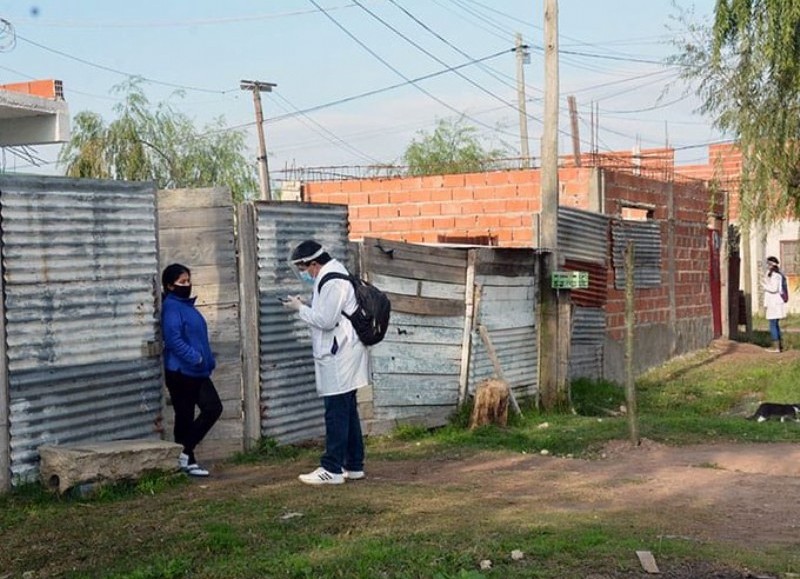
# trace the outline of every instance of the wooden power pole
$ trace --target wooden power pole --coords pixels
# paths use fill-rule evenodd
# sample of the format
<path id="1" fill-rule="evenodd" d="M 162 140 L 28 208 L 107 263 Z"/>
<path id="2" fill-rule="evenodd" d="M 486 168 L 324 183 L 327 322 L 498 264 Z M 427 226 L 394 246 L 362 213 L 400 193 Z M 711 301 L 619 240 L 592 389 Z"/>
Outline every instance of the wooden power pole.
<path id="1" fill-rule="evenodd" d="M 559 357 L 567 354 L 559 350 L 559 335 L 558 290 L 553 288 L 552 277 L 558 266 L 558 203 L 559 199 L 558 152 L 559 75 L 558 64 L 558 13 L 557 0 L 545 0 L 544 19 L 545 71 L 544 123 L 541 150 L 541 246 L 549 252 L 542 261 L 540 313 L 539 374 L 540 401 L 544 410 L 568 410 L 570 404 L 567 386 L 567 377 L 560 371 Z"/>
<path id="2" fill-rule="evenodd" d="M 573 95 L 568 97 L 568 103 L 571 126 L 571 132 L 573 151 L 574 161 L 576 167 L 581 167 L 582 165 L 580 142 L 578 118 L 576 99 Z"/>
<path id="3" fill-rule="evenodd" d="M 271 92 L 273 87 L 277 87 L 277 84 L 265 82 L 246 80 L 240 80 L 240 89 L 252 91 L 254 103 L 256 119 L 256 127 L 259 143 L 259 154 L 258 161 L 260 184 L 260 200 L 271 200 L 271 193 L 266 148 L 263 125 L 263 115 L 260 95 L 261 91 Z"/>

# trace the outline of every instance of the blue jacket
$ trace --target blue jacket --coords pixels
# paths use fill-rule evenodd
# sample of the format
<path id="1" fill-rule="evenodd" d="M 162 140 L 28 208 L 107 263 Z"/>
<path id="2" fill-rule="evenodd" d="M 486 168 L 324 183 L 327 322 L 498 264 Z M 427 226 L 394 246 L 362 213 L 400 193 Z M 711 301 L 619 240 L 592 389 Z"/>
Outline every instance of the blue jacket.
<path id="1" fill-rule="evenodd" d="M 162 328 L 164 343 L 164 361 L 165 369 L 169 371 L 179 371 L 184 375 L 201 378 L 209 377 L 216 366 L 215 358 L 210 348 L 206 321 L 194 305 L 196 298 L 182 299 L 168 292 L 163 301 L 162 308 Z"/>

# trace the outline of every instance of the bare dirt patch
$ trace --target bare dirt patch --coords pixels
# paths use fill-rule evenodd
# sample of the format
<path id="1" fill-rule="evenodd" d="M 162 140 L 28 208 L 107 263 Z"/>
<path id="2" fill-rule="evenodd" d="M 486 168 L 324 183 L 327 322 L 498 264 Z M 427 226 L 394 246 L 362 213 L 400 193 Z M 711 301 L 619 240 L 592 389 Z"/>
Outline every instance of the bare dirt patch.
<path id="1" fill-rule="evenodd" d="M 796 507 L 800 489 L 800 446 L 789 443 L 763 444 L 717 444 L 671 447 L 644 439 L 638 447 L 625 440 L 609 442 L 598 459 L 590 460 L 494 452 L 447 460 L 368 460 L 368 480 L 356 482 L 365 495 L 393 492 L 397 485 L 417 485 L 433 488 L 463 489 L 464 501 L 479 499 L 521 513 L 556 514 L 593 514 L 602 517 L 623 516 L 644 521 L 658 528 L 663 539 L 695 543 L 720 542 L 742 547 L 767 550 L 771 546 L 800 547 L 800 520 Z M 270 465 L 222 465 L 215 477 L 203 482 L 200 496 L 234 493 L 267 485 L 299 485 L 294 470 Z M 735 579 L 778 576 L 725 568 L 702 561 L 662 564 L 660 577 L 679 579 L 697 578 Z M 643 571 L 592 574 L 587 570 L 586 578 L 601 579 L 648 577 Z M 297 466 L 298 473 L 308 465 Z"/>

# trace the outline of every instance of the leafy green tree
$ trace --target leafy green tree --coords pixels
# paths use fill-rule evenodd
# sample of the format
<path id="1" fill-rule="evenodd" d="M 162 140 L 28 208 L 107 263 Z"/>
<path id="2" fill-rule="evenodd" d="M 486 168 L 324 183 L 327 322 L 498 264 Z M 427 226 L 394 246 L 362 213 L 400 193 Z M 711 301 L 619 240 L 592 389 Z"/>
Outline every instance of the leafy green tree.
<path id="1" fill-rule="evenodd" d="M 499 160 L 505 157 L 505 151 L 498 149 L 487 149 L 481 144 L 475 127 L 465 125 L 462 118 L 454 121 L 448 120 L 439 120 L 436 128 L 432 134 L 422 131 L 418 132 L 419 139 L 413 139 L 406 149 L 403 158 L 410 175 L 418 176 L 423 175 L 450 174 L 485 171 L 496 167 Z"/>
<path id="2" fill-rule="evenodd" d="M 736 138 L 743 153 L 744 163 L 740 194 L 744 221 L 772 222 L 785 217 L 787 213 L 800 214 L 800 3 L 795 0 L 716 0 L 713 25 L 692 22 L 692 14 L 683 13 L 678 17 L 686 32 L 678 41 L 678 54 L 671 60 L 683 66 L 683 77 L 693 82 L 702 101 L 701 112 L 711 115 L 717 127 Z"/>
<path id="3" fill-rule="evenodd" d="M 254 165 L 247 160 L 244 132 L 224 129 L 223 119 L 218 119 L 199 132 L 190 119 L 163 102 L 152 108 L 137 79 L 114 87 L 115 92 L 124 94 L 124 100 L 113 108 L 118 117 L 107 125 L 99 114 L 83 110 L 75 116 L 72 137 L 60 151 L 58 162 L 65 167 L 67 176 L 74 177 L 129 180 L 152 180 L 161 188 L 179 188 L 228 186 L 237 202 L 258 190 Z"/>

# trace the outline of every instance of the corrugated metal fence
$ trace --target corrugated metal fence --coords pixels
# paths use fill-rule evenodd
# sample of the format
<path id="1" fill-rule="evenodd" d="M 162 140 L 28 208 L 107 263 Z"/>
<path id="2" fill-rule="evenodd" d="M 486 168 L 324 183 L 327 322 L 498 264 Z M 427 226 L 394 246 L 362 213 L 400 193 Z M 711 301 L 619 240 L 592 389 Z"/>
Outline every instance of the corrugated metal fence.
<path id="1" fill-rule="evenodd" d="M 279 298 L 289 295 L 309 293 L 309 287 L 302 284 L 289 267 L 288 258 L 295 245 L 306 239 L 314 239 L 321 243 L 332 256 L 352 268 L 348 240 L 347 206 L 293 202 L 257 202 L 240 206 L 240 264 L 244 295 L 253 294 L 252 302 L 243 305 L 243 328 L 245 360 L 245 412 L 250 416 L 245 427 L 250 442 L 265 436 L 285 444 L 320 437 L 324 432 L 323 405 L 316 392 L 310 337 L 307 325 L 281 306 Z"/>
<path id="2" fill-rule="evenodd" d="M 606 316 L 603 307 L 606 300 L 609 251 L 609 236 L 610 218 L 605 215 L 559 206 L 559 251 L 565 262 L 565 269 L 572 271 L 586 271 L 589 275 L 589 288 L 571 291 L 571 296 L 574 309 L 569 366 L 569 379 L 584 377 L 598 379 L 603 377 Z"/>
<path id="3" fill-rule="evenodd" d="M 157 251 L 154 187 L 150 184 L 30 177 L 0 176 L 0 217 L 2 224 L 3 303 L 5 356 L 2 361 L 2 394 L 8 401 L 8 444 L 0 447 L 1 477 L 10 475 L 11 481 L 0 479 L 1 487 L 36 475 L 39 445 L 155 437 L 161 410 L 161 364 L 157 347 L 156 291 Z"/>

